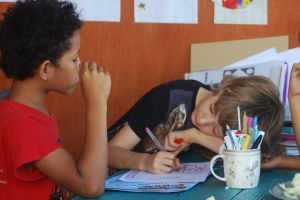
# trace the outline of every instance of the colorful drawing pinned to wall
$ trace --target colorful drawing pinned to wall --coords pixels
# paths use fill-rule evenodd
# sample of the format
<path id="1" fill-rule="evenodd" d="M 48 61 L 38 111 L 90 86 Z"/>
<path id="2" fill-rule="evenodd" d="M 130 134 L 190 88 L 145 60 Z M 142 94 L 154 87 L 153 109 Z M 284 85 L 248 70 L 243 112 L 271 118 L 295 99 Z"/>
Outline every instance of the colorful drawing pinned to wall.
<path id="1" fill-rule="evenodd" d="M 254 0 L 211 0 L 215 3 L 219 3 L 217 4 L 221 5 L 226 8 L 231 9 L 237 9 L 244 8 L 252 2 Z"/>

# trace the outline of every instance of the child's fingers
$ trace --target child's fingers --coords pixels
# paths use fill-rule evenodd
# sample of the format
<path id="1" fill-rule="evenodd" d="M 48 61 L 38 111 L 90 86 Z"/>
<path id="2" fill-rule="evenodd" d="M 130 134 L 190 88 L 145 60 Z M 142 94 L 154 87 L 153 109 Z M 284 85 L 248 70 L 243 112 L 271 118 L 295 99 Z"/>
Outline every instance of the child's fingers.
<path id="1" fill-rule="evenodd" d="M 180 145 L 175 143 L 174 141 L 175 137 L 174 134 L 170 133 L 166 136 L 166 137 L 164 141 L 164 149 L 167 151 L 173 151 L 177 150 L 180 146 Z"/>
<path id="2" fill-rule="evenodd" d="M 81 68 L 85 71 L 88 70 L 89 66 L 89 63 L 88 62 L 84 62 L 81 64 Z"/>
<path id="3" fill-rule="evenodd" d="M 160 158 L 165 159 L 174 160 L 175 157 L 173 153 L 165 151 L 161 151 L 157 153 L 157 157 Z"/>
<path id="4" fill-rule="evenodd" d="M 104 71 L 103 67 L 98 67 L 98 71 L 100 72 L 104 72 Z"/>
<path id="5" fill-rule="evenodd" d="M 172 153 L 163 151 L 161 151 L 153 155 L 152 156 L 152 163 L 149 163 L 151 166 L 150 172 L 154 173 L 159 174 L 167 173 L 173 170 L 174 166 L 174 161 L 175 157 Z"/>
<path id="6" fill-rule="evenodd" d="M 180 165 L 180 160 L 177 158 L 176 157 L 174 161 L 175 169 L 180 169 L 181 163 Z"/>
<path id="7" fill-rule="evenodd" d="M 174 169 L 173 168 L 165 165 L 161 165 L 160 167 L 156 172 L 156 174 L 165 174 L 170 172 Z"/>
<path id="8" fill-rule="evenodd" d="M 173 151 L 173 153 L 176 157 L 181 151 L 181 149 L 180 149 Z"/>
<path id="9" fill-rule="evenodd" d="M 98 68 L 96 63 L 95 62 L 91 62 L 89 63 L 88 64 L 89 70 L 92 71 L 96 71 L 97 69 Z"/>

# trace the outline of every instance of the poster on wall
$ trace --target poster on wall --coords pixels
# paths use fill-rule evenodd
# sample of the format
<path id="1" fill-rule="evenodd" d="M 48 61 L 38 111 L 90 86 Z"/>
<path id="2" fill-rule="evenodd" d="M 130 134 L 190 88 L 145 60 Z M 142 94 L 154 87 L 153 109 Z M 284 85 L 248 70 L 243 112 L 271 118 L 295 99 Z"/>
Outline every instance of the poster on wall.
<path id="1" fill-rule="evenodd" d="M 99 21 L 116 22 L 120 22 L 120 14 L 121 10 L 120 5 L 120 0 L 69 0 L 72 2 L 76 4 L 77 6 L 77 12 L 79 12 L 82 20 L 87 21 Z M 14 2 L 17 0 L 0 0 L 0 2 Z"/>
<path id="2" fill-rule="evenodd" d="M 212 0 L 213 3 L 214 1 L 214 23 L 217 24 L 248 24 L 263 25 L 267 25 L 268 21 L 268 0 L 216 0 Z"/>
<path id="3" fill-rule="evenodd" d="M 189 24 L 198 24 L 198 0 L 134 0 L 134 19 L 136 23 L 168 23 Z"/>
<path id="4" fill-rule="evenodd" d="M 71 2 L 73 2 L 77 4 L 77 11 L 80 12 L 81 18 L 82 20 L 87 21 L 97 21 L 116 22 L 120 22 L 120 11 L 121 13 L 120 4 L 120 0 L 71 0 Z"/>

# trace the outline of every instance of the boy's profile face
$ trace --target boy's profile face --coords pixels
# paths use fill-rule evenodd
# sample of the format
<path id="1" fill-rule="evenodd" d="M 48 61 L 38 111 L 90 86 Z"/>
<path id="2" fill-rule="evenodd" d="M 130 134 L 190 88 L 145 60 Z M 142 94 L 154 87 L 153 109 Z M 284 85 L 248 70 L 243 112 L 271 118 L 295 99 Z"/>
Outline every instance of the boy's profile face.
<path id="1" fill-rule="evenodd" d="M 217 100 L 218 97 L 214 95 L 210 94 L 197 104 L 192 114 L 191 119 L 192 123 L 202 132 L 209 135 L 213 135 L 219 137 L 224 137 L 223 133 L 222 128 L 218 122 L 218 116 L 214 109 L 214 105 Z"/>
<path id="2" fill-rule="evenodd" d="M 52 73 L 51 72 L 52 80 L 52 85 L 51 89 L 61 93 L 71 93 L 79 82 L 79 78 L 80 60 L 79 56 L 80 46 L 80 36 L 79 31 L 75 31 L 73 36 L 70 40 L 70 49 L 67 50 L 58 61 L 58 66 L 55 66 L 51 67 Z"/>

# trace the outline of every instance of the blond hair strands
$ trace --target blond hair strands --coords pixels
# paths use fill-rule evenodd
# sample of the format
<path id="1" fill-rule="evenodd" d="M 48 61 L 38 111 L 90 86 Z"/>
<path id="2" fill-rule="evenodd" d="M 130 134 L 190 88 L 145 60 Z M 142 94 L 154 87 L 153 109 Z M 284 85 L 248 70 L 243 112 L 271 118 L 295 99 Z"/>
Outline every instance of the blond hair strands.
<path id="1" fill-rule="evenodd" d="M 218 96 L 218 99 L 215 104 L 215 111 L 218 115 L 219 122 L 225 131 L 225 125 L 229 124 L 232 129 L 238 129 L 238 119 L 236 110 L 239 105 L 242 115 L 245 111 L 248 116 L 257 116 L 259 120 L 258 125 L 259 130 L 265 131 L 266 135 L 262 147 L 262 151 L 267 152 L 272 152 L 275 144 L 279 140 L 279 136 L 284 122 L 284 108 L 279 97 L 279 91 L 275 84 L 268 78 L 261 76 L 252 76 L 242 77 L 226 76 L 221 83 L 219 87 L 213 89 L 214 94 Z"/>

